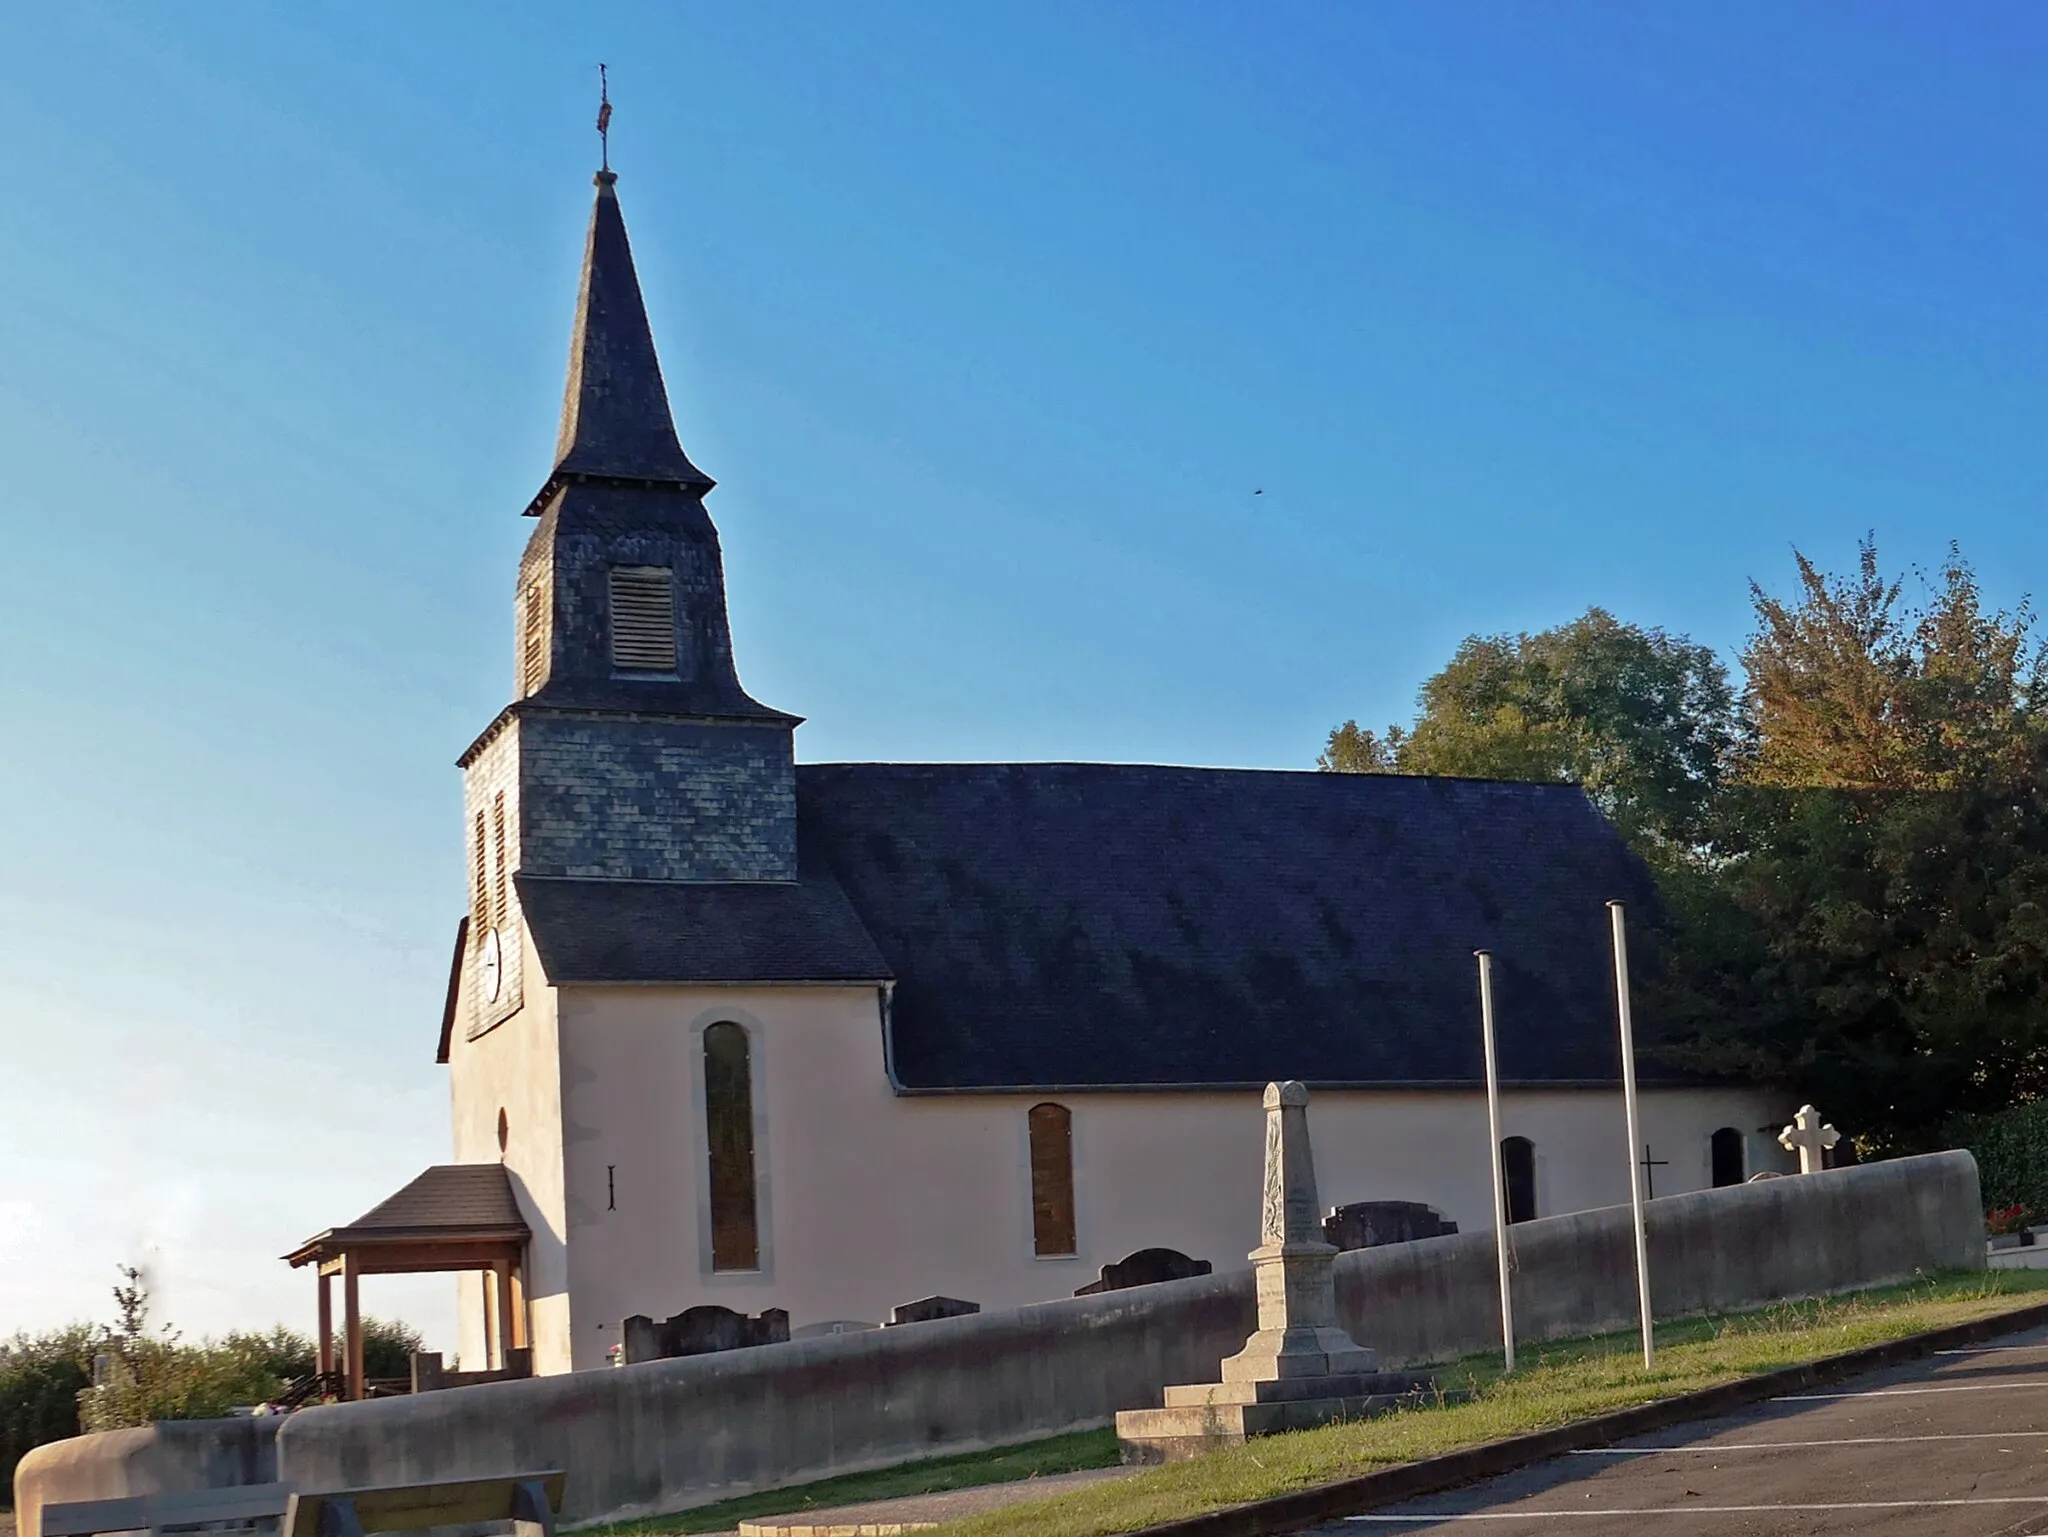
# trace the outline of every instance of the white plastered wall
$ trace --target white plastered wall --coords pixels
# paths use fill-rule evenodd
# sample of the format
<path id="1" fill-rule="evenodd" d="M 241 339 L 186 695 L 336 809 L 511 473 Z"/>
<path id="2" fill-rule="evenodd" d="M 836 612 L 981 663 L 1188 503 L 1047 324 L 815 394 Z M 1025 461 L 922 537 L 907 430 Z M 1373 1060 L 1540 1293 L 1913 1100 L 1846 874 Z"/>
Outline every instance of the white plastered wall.
<path id="1" fill-rule="evenodd" d="M 571 1369 L 570 1303 L 562 1139 L 562 1091 L 555 990 L 541 984 L 538 960 L 520 924 L 524 974 L 529 980 L 520 1009 L 476 1039 L 466 1039 L 467 997 L 460 997 L 449 1057 L 455 1157 L 458 1162 L 499 1162 L 498 1115 L 504 1111 L 508 1137 L 503 1155 L 523 1215 L 532 1231 L 525 1281 L 535 1368 L 544 1373 Z M 459 1359 L 465 1369 L 481 1368 L 487 1360 L 484 1287 L 480 1275 L 465 1272 L 458 1280 Z M 464 993 L 468 991 L 475 966 L 465 965 Z"/>
<path id="2" fill-rule="evenodd" d="M 893 1305 L 938 1293 L 999 1307 L 1067 1295 L 1137 1248 L 1168 1246 L 1226 1269 L 1244 1266 L 1255 1241 L 1264 1125 L 1257 1093 L 897 1096 L 885 1080 L 878 1001 L 873 989 L 582 987 L 559 991 L 568 1280 L 574 1299 L 569 1358 L 577 1368 L 601 1365 L 627 1315 L 665 1316 L 708 1301 L 750 1313 L 781 1306 L 796 1326 L 839 1319 L 881 1321 Z M 1430 1203 L 1471 1231 L 1492 1221 L 1484 1099 L 1478 1092 L 1327 1092 L 1316 1095 L 1310 1114 L 1323 1204 L 1399 1198 Z M 704 1212 L 701 1029 L 719 1019 L 744 1024 L 752 1039 L 763 1268 L 757 1273 L 713 1274 Z M 1535 1142 L 1540 1215 L 1626 1201 L 1625 1126 L 1618 1091 L 1508 1092 L 1502 1133 Z M 1742 1088 L 1646 1092 L 1641 1119 L 1659 1195 L 1709 1186 L 1711 1134 L 1726 1125 L 1745 1133 L 1749 1172 L 1791 1166 L 1766 1133 L 1794 1108 L 1784 1095 Z M 1045 1096 L 1071 1109 L 1079 1254 L 1062 1260 L 1033 1257 L 1025 1112 Z"/>

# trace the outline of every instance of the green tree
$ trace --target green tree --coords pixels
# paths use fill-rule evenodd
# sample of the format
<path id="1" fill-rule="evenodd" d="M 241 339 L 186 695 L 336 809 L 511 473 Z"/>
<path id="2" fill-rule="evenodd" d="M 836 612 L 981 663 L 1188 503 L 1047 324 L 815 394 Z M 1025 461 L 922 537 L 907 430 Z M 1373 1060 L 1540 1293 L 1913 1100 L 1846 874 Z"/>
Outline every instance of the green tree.
<path id="1" fill-rule="evenodd" d="M 1319 766 L 1332 771 L 1417 773 L 1581 784 L 1639 847 L 1688 848 L 1703 836 L 1709 806 L 1737 740 L 1737 717 L 1726 671 L 1710 649 L 1662 631 L 1625 623 L 1596 607 L 1572 622 L 1534 634 L 1471 636 L 1420 691 L 1418 716 L 1411 728 L 1392 727 L 1382 736 L 1348 721 L 1331 733 Z"/>
<path id="2" fill-rule="evenodd" d="M 0 1343 L 0 1503 L 10 1499 L 15 1465 L 33 1447 L 79 1434 L 78 1395 L 89 1383 L 95 1331 L 88 1325 L 82 1324 L 32 1337 L 22 1332 Z"/>
<path id="3" fill-rule="evenodd" d="M 123 1266 L 122 1284 L 113 1289 L 118 1323 L 96 1335 L 91 1354 L 100 1363 L 95 1383 L 77 1396 L 79 1425 L 92 1431 L 147 1424 L 157 1420 L 219 1417 L 238 1407 L 274 1401 L 293 1380 L 311 1374 L 316 1364 L 315 1347 L 303 1336 L 280 1325 L 266 1332 L 232 1332 L 220 1339 L 188 1344 L 168 1328 L 149 1330 L 147 1281 L 136 1268 Z M 364 1371 L 371 1379 L 407 1377 L 412 1353 L 422 1346 L 419 1332 L 401 1322 L 364 1319 Z"/>
<path id="4" fill-rule="evenodd" d="M 2014 613 L 1985 613 L 1976 576 L 1953 544 L 1939 572 L 1921 579 L 1926 601 L 1917 611 L 1900 609 L 1901 582 L 1883 577 L 1874 540 L 1863 540 L 1854 577 L 1830 577 L 1795 550 L 1801 596 L 1788 602 L 1751 587 L 1759 627 L 1743 655 L 1753 736 L 1742 776 L 1750 783 L 1803 788 L 1970 790 L 2022 772 L 2040 734 L 2038 712 L 2048 655 L 2031 637 L 2034 615 L 2025 603 Z"/>
<path id="5" fill-rule="evenodd" d="M 1829 576 L 1798 555 L 1799 595 L 1787 601 L 1753 590 L 1758 630 L 1744 654 L 1749 732 L 1735 776 L 1716 801 L 1703 857 L 1689 870 L 1666 873 L 1666 898 L 1678 916 L 1664 1001 L 1685 1064 L 1797 1084 L 1868 1145 L 1896 1149 L 1928 1144 L 1951 1113 L 1991 1111 L 2048 1093 L 2048 776 L 2039 708 L 2041 665 L 2030 613 L 1986 614 L 1971 570 L 1954 549 L 1910 611 L 1866 540 L 1853 577 Z"/>

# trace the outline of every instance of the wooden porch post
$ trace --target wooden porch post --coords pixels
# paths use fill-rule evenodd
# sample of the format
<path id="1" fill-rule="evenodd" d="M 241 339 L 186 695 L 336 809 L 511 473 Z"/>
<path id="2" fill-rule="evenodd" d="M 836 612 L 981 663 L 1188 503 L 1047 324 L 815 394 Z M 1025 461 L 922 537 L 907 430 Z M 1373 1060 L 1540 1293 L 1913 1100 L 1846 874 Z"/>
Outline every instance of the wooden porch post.
<path id="1" fill-rule="evenodd" d="M 501 1259 L 493 1262 L 491 1269 L 493 1292 L 497 1310 L 496 1367 L 501 1370 L 509 1363 L 507 1353 L 515 1344 L 516 1328 L 513 1304 L 510 1261 Z"/>
<path id="2" fill-rule="evenodd" d="M 335 1368 L 333 1341 L 332 1295 L 329 1275 L 323 1263 L 315 1266 L 317 1291 L 318 1345 L 317 1368 L 322 1375 L 332 1373 Z"/>
<path id="3" fill-rule="evenodd" d="M 494 1369 L 498 1363 L 494 1358 L 498 1328 L 498 1308 L 495 1294 L 494 1275 L 490 1267 L 481 1267 L 479 1272 L 480 1290 L 483 1304 L 482 1365 L 485 1370 Z"/>
<path id="4" fill-rule="evenodd" d="M 530 1346 L 529 1329 L 523 1271 L 523 1266 L 516 1266 L 510 1270 L 510 1310 L 512 1318 L 512 1343 L 514 1348 L 525 1348 Z"/>
<path id="5" fill-rule="evenodd" d="M 344 1300 L 344 1341 L 347 1381 L 346 1397 L 353 1402 L 366 1397 L 362 1326 L 359 1301 L 359 1262 L 353 1252 L 345 1250 L 342 1259 L 342 1269 Z"/>

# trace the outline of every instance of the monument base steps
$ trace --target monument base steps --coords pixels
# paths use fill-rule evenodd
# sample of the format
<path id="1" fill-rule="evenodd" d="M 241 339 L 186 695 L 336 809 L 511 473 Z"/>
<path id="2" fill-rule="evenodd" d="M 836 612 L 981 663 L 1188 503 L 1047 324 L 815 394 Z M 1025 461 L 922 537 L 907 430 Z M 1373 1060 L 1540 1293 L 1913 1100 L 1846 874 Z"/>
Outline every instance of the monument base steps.
<path id="1" fill-rule="evenodd" d="M 1250 1336 L 1243 1350 L 1220 1363 L 1222 1380 L 1256 1381 L 1272 1378 L 1295 1379 L 1353 1375 L 1373 1372 L 1379 1364 L 1376 1352 L 1358 1345 L 1339 1327 L 1313 1328 L 1262 1329 Z"/>
<path id="2" fill-rule="evenodd" d="M 1306 1118 L 1308 1090 L 1297 1080 L 1269 1084 L 1262 1099 L 1268 1117 L 1260 1247 L 1252 1252 L 1259 1326 L 1239 1352 L 1221 1361 L 1219 1382 L 1166 1387 L 1161 1408 L 1118 1412 L 1116 1427 L 1124 1464 L 1171 1462 L 1244 1443 L 1251 1438 L 1364 1418 L 1440 1399 L 1432 1377 L 1377 1370 L 1378 1356 L 1338 1325 L 1332 1265 L 1338 1250 L 1319 1239 L 1319 1211 Z"/>
<path id="3" fill-rule="evenodd" d="M 1309 1378 L 1222 1381 L 1218 1383 L 1167 1386 L 1162 1401 L 1167 1408 L 1421 1394 L 1434 1396 L 1435 1382 L 1428 1374 L 1377 1371 Z"/>
<path id="4" fill-rule="evenodd" d="M 1183 1460 L 1244 1443 L 1252 1438 L 1366 1418 L 1438 1401 L 1431 1379 L 1400 1373 L 1374 1373 L 1334 1379 L 1176 1386 L 1166 1389 L 1166 1408 L 1119 1412 L 1115 1419 L 1122 1461 L 1127 1465 L 1154 1464 Z M 1328 1396 L 1265 1397 L 1245 1402 L 1245 1395 L 1318 1389 Z M 1381 1387 L 1382 1391 L 1346 1391 L 1357 1387 Z"/>

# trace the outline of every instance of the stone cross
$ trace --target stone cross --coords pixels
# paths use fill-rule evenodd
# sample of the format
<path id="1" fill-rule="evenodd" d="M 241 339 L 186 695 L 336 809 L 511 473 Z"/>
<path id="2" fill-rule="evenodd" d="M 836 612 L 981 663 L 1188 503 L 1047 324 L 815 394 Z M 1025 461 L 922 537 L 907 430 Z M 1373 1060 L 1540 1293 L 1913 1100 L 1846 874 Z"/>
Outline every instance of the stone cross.
<path id="1" fill-rule="evenodd" d="M 1799 1109 L 1792 1124 L 1781 1131 L 1778 1139 L 1782 1148 L 1799 1153 L 1801 1173 L 1820 1172 L 1823 1167 L 1823 1153 L 1837 1145 L 1841 1136 L 1836 1128 L 1823 1122 L 1816 1108 L 1809 1103 Z"/>

